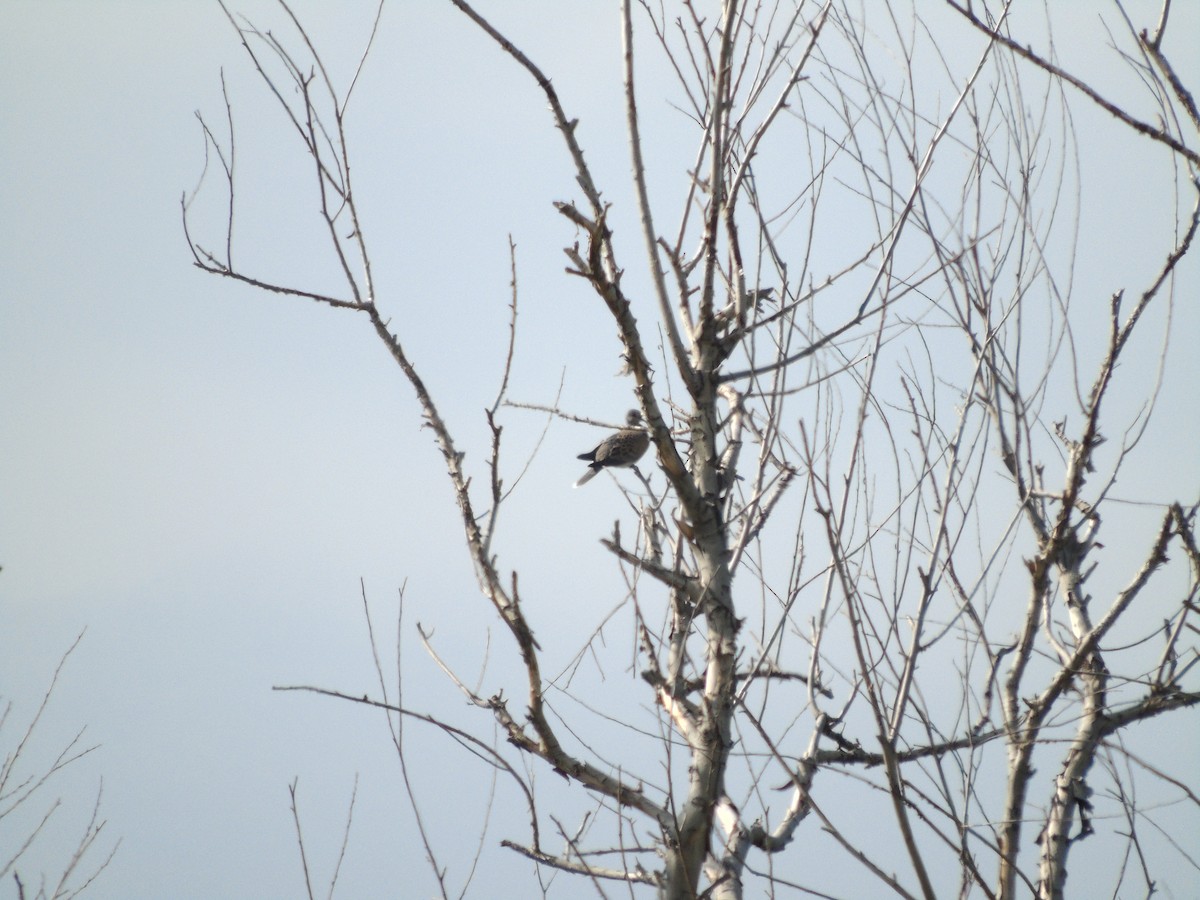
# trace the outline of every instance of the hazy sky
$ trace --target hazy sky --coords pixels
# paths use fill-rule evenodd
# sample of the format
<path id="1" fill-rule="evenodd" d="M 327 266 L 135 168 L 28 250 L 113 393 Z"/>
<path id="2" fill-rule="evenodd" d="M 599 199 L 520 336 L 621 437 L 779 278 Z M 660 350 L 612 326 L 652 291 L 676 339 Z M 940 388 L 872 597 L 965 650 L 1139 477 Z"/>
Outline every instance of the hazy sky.
<path id="1" fill-rule="evenodd" d="M 405 868 L 426 877 L 381 717 L 327 700 L 271 693 L 273 684 L 307 683 L 377 694 L 358 592 L 364 578 L 387 646 L 393 645 L 397 590 L 407 581 L 409 623 L 426 622 L 452 659 L 454 633 L 485 614 L 470 574 L 444 471 L 410 393 L 362 320 L 218 281 L 193 269 L 180 226 L 180 195 L 194 187 L 205 157 L 195 109 L 224 131 L 220 68 L 240 113 L 239 154 L 247 179 L 238 234 L 259 270 L 296 283 L 331 271 L 313 235 L 307 173 L 215 2 L 6 2 L 0 6 L 0 159 L 5 176 L 0 246 L 0 682 L 19 725 L 32 715 L 62 653 L 86 627 L 30 751 L 43 761 L 81 727 L 98 750 L 65 773 L 52 794 L 68 801 L 22 871 L 55 871 L 85 820 L 102 776 L 107 827 L 94 858 L 121 837 L 122 847 L 92 897 L 297 897 L 302 885 L 286 787 L 298 775 L 318 879 L 329 879 L 355 774 L 362 772 L 352 851 L 342 871 L 342 896 L 393 896 Z M 619 422 L 631 402 L 617 371 L 614 331 L 581 285 L 561 276 L 569 234 L 550 205 L 574 187 L 543 104 L 528 82 L 445 3 L 390 4 L 355 102 L 365 110 L 353 138 L 381 289 L 424 336 L 410 348 L 465 446 L 477 449 L 501 370 L 510 296 L 507 234 L 518 242 L 526 302 L 552 310 L 523 317 L 522 343 L 547 333 L 560 344 L 514 375 L 514 397 L 549 403 L 570 360 L 564 401 L 582 414 Z M 553 21 L 504 17 L 580 104 L 615 86 L 616 23 L 609 10 L 556 3 Z M 528 529 L 576 535 L 594 567 L 607 563 L 595 540 L 622 510 L 617 492 L 570 493 L 594 430 L 558 427 L 546 438 L 533 478 L 557 497 Z M 295 6 L 327 46 L 335 75 L 346 78 L 370 30 L 372 4 L 333 17 L 323 3 Z M 431 682 L 417 706 L 462 702 L 423 655 L 406 667 L 411 683 Z M 528 415 L 506 437 L 513 462 L 534 447 L 545 418 Z M 538 615 L 540 629 L 590 630 L 564 599 Z M 233 4 L 266 27 L 281 27 L 278 10 L 260 2 Z M 452 796 L 464 774 L 425 775 L 436 796 Z M 573 562 L 565 552 L 538 575 L 569 583 Z M 606 88 L 589 83 L 591 67 L 610 73 Z"/>
<path id="2" fill-rule="evenodd" d="M 272 685 L 304 684 L 377 694 L 358 584 L 364 580 L 384 649 L 395 647 L 397 592 L 405 586 L 406 684 L 418 709 L 465 706 L 411 639 L 417 620 L 436 630 L 438 646 L 471 677 L 483 664 L 467 638 L 487 612 L 474 586 L 441 462 L 406 385 L 360 318 L 220 281 L 193 268 L 180 229 L 180 196 L 194 187 L 205 158 L 196 109 L 223 135 L 222 68 L 236 110 L 246 185 L 238 220 L 239 256 L 267 278 L 331 285 L 329 260 L 316 236 L 307 172 L 215 2 L 7 0 L 0 7 L 0 617 L 0 694 L 14 703 L 2 748 L 32 716 L 62 654 L 84 629 L 28 753 L 44 761 L 86 725 L 82 746 L 100 745 L 49 789 L 65 803 L 29 858 L 53 873 L 85 821 L 102 777 L 105 830 L 91 859 L 122 847 L 89 896 L 131 898 L 298 897 L 302 882 L 286 787 L 296 777 L 317 883 L 328 881 L 356 773 L 359 802 L 339 897 L 392 897 L 414 872 L 425 897 L 427 876 L 382 719 L 367 710 L 307 695 L 272 693 Z M 580 282 L 562 275 L 569 232 L 550 204 L 573 194 L 572 174 L 533 83 L 444 2 L 390 4 L 352 106 L 352 154 L 381 292 L 414 338 L 409 348 L 475 463 L 487 440 L 482 412 L 498 389 L 510 301 L 508 234 L 517 243 L 522 302 L 518 348 L 528 349 L 509 389 L 514 399 L 551 404 L 561 379 L 563 408 L 618 423 L 631 403 L 609 317 Z M 522 583 L 539 634 L 576 650 L 619 596 L 579 616 L 579 585 L 613 567 L 596 542 L 626 510 L 616 490 L 569 491 L 595 431 L 559 422 L 550 429 L 529 471 L 501 552 L 539 561 Z M 550 73 L 569 108 L 588 111 L 581 134 L 598 174 L 619 185 L 627 168 L 621 125 L 615 4 L 554 2 L 504 9 L 495 19 Z M 371 4 L 295 4 L 344 84 L 371 27 Z M 431 759 L 422 771 L 435 825 L 454 836 L 456 791 L 487 791 L 487 776 L 446 740 L 442 751 L 463 756 L 456 770 Z M 509 413 L 506 452 L 514 476 L 540 437 L 545 417 Z M 262 27 L 282 25 L 269 3 L 233 1 Z M 1181 420 L 1170 442 L 1195 450 L 1200 425 Z M 221 186 L 214 182 L 197 222 L 212 224 Z M 491 862 L 489 878 L 528 867 Z M 674 113 L 658 106 L 647 114 L 668 123 Z"/>

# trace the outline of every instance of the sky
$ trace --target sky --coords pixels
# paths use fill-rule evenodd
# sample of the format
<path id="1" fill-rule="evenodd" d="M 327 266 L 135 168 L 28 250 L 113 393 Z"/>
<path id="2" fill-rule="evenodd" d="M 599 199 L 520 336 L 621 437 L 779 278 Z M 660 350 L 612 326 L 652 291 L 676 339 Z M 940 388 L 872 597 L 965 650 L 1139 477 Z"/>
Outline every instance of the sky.
<path id="1" fill-rule="evenodd" d="M 100 786 L 105 827 L 90 860 L 119 849 L 88 897 L 296 897 L 303 879 L 287 789 L 293 782 L 316 882 L 328 883 L 357 778 L 355 817 L 338 896 L 385 897 L 416 872 L 422 897 L 432 892 L 383 718 L 345 703 L 271 688 L 298 684 L 377 694 L 363 596 L 391 668 L 402 591 L 405 685 L 417 708 L 471 717 L 462 698 L 411 638 L 418 621 L 466 678 L 507 664 L 481 655 L 479 602 L 441 462 L 411 394 L 363 321 L 348 313 L 257 292 L 198 272 L 183 240 L 179 205 L 204 168 L 205 146 L 195 112 L 224 135 L 221 72 L 238 115 L 238 146 L 246 184 L 237 224 L 239 254 L 266 277 L 321 285 L 331 263 L 313 229 L 303 161 L 279 138 L 284 122 L 262 91 L 218 5 L 198 2 L 7 0 L 0 8 L 0 412 L 0 691 L 12 707 L 0 735 L 6 752 L 35 713 L 61 659 L 80 634 L 25 754 L 46 761 L 83 729 L 79 746 L 96 748 L 60 774 L 48 793 L 64 803 L 30 853 L 31 864 L 53 873 L 85 824 Z M 474 462 L 488 442 L 482 411 L 494 401 L 503 369 L 511 298 L 509 240 L 515 244 L 520 288 L 518 358 L 508 396 L 617 424 L 632 404 L 609 317 L 580 282 L 563 275 L 567 230 L 550 204 L 573 193 L 572 173 L 533 83 L 450 8 L 434 2 L 389 5 L 353 101 L 352 158 L 381 293 L 414 339 L 409 348 Z M 616 490 L 568 491 L 598 431 L 536 414 L 508 411 L 504 447 L 514 478 L 530 460 L 500 553 L 539 562 L 522 570 L 522 590 L 539 633 L 571 651 L 549 660 L 563 671 L 609 607 L 580 616 L 581 588 L 613 574 L 598 540 L 626 510 Z M 589 111 L 580 131 L 603 184 L 622 184 L 627 162 L 619 103 L 619 32 L 611 5 L 577 1 L 487 9 L 549 73 L 571 108 Z M 375 13 L 370 4 L 295 4 L 341 84 L 352 74 Z M 479 841 L 456 817 L 456 798 L 488 792 L 487 775 L 428 756 L 415 761 L 432 828 L 445 840 Z M 667 126 L 677 114 L 660 106 L 646 115 L 664 130 L 651 164 L 691 145 Z M 1197 445 L 1200 424 L 1180 420 L 1164 441 L 1165 452 Z M 498 885 L 528 868 L 493 852 L 485 872 Z M 263 26 L 282 27 L 268 2 L 233 3 Z M 195 214 L 200 229 L 217 221 L 212 181 Z M 1091 226 L 1114 229 L 1114 246 L 1135 240 L 1104 216 Z"/>
<path id="2" fill-rule="evenodd" d="M 405 808 L 384 721 L 332 701 L 271 692 L 274 685 L 317 684 L 361 694 L 377 687 L 362 610 L 361 578 L 385 635 L 394 634 L 398 592 L 405 585 L 407 621 L 425 623 L 452 661 L 455 635 L 479 616 L 478 600 L 441 463 L 409 391 L 362 322 L 336 311 L 269 298 L 193 269 L 180 224 L 180 197 L 193 189 L 205 161 L 197 111 L 222 124 L 221 69 L 243 116 L 238 139 L 248 186 L 238 232 L 269 272 L 299 281 L 328 271 L 306 223 L 313 200 L 291 195 L 307 175 L 303 161 L 279 151 L 279 132 L 255 135 L 256 114 L 280 126 L 216 3 L 6 2 L 0 9 L 0 104 L 6 124 L 0 155 L 7 179 L 0 222 L 0 392 L 4 405 L 0 539 L 0 686 L 14 705 L 6 735 L 33 715 L 60 659 L 82 631 L 26 758 L 46 760 L 81 728 L 92 753 L 63 773 L 52 793 L 65 803 L 30 859 L 54 873 L 86 820 L 102 778 L 106 828 L 93 857 L 122 841 L 110 867 L 89 893 L 99 897 L 296 897 L 303 884 L 286 789 L 297 777 L 319 878 L 329 879 L 356 773 L 360 776 L 353 849 L 341 874 L 340 896 L 392 896 L 402 870 L 426 872 Z M 394 4 L 384 12 L 374 73 L 368 68 L 355 103 L 388 105 L 388 115 L 364 116 L 355 175 L 373 186 L 363 205 L 378 240 L 380 290 L 402 296 L 397 310 L 427 334 L 412 350 L 437 396 L 465 447 L 477 448 L 502 370 L 509 313 L 509 232 L 516 243 L 530 305 L 551 306 L 550 320 L 521 333 L 526 343 L 550 332 L 559 345 L 512 379 L 513 398 L 548 404 L 571 361 L 564 398 L 583 416 L 619 423 L 632 402 L 619 381 L 612 328 L 579 285 L 562 278 L 564 233 L 551 206 L 570 179 L 540 98 L 452 9 Z M 581 101 L 595 93 L 586 71 L 618 46 L 614 20 L 577 4 L 554 23 L 561 47 L 533 16 L 509 16 Z M 604 561 L 596 540 L 622 507 L 611 491 L 538 510 L 536 529 L 577 536 L 595 567 Z M 338 16 L 311 2 L 296 7 L 315 33 L 329 37 L 329 64 L 347 76 L 368 36 L 374 7 L 363 3 Z M 596 429 L 553 429 L 538 455 L 538 490 L 570 488 Z M 415 650 L 410 678 L 429 687 L 418 705 L 426 710 L 462 699 Z M 519 461 L 536 445 L 546 418 L 530 414 L 512 421 L 505 450 Z M 546 632 L 585 629 L 564 602 L 538 614 Z M 466 776 L 426 772 L 429 790 L 452 796 Z M 488 82 L 517 99 L 500 107 L 478 96 Z M 237 7 L 278 28 L 270 3 Z M 567 555 L 545 575 L 560 589 L 572 565 Z M 453 180 L 466 170 L 474 188 L 458 191 Z M 585 329 L 602 329 L 604 341 L 581 340 Z"/>

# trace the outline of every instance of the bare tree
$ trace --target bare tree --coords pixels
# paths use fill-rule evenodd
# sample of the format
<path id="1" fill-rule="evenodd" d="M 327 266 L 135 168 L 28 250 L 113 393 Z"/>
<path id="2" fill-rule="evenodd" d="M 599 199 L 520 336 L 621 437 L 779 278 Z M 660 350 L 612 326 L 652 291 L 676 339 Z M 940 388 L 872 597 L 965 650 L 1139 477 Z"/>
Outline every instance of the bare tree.
<path id="1" fill-rule="evenodd" d="M 344 288 L 335 294 L 262 276 L 234 250 L 235 145 L 230 101 L 227 136 L 200 120 L 223 179 L 228 228 L 208 242 L 188 223 L 196 193 L 181 202 L 187 243 L 200 270 L 362 315 L 412 388 L 443 457 L 476 578 L 525 674 L 519 702 L 510 683 L 471 687 L 446 663 L 447 676 L 499 727 L 504 744 L 409 710 L 380 671 L 380 698 L 345 697 L 389 709 L 402 764 L 404 719 L 440 727 L 511 781 L 528 809 L 528 834 L 502 843 L 546 868 L 578 874 L 603 895 L 616 883 L 652 886 L 662 898 L 741 897 L 748 891 L 845 897 L 850 871 L 899 896 L 1061 897 L 1083 837 L 1103 847 L 1107 895 L 1153 894 L 1163 880 L 1194 884 L 1197 858 L 1149 806 L 1181 813 L 1195 834 L 1198 797 L 1174 747 L 1133 727 L 1182 715 L 1195 758 L 1199 560 L 1195 528 L 1200 483 L 1179 483 L 1172 499 L 1116 491 L 1117 481 L 1150 458 L 1147 435 L 1165 377 L 1175 299 L 1197 300 L 1179 281 L 1200 220 L 1200 114 L 1168 51 L 1170 0 L 1145 23 L 1109 9 L 1107 43 L 1083 46 L 1078 60 L 1056 56 L 1053 11 L 997 2 L 873 6 L 856 12 L 845 3 L 621 3 L 626 134 L 631 159 L 633 208 L 613 206 L 586 160 L 578 122 L 550 76 L 469 2 L 450 0 L 541 91 L 574 169 L 573 197 L 556 205 L 567 226 L 568 275 L 584 280 L 610 314 L 652 448 L 636 480 L 622 480 L 632 518 L 603 541 L 625 580 L 644 694 L 605 729 L 630 729 L 630 759 L 594 753 L 556 709 L 517 578 L 492 550 L 511 475 L 500 462 L 503 418 L 529 414 L 508 401 L 507 372 L 486 418 L 493 437 L 482 469 L 471 471 L 410 351 L 421 336 L 394 329 L 376 283 L 350 164 L 347 106 L 364 66 L 344 85 L 333 82 L 311 35 L 281 1 L 296 38 L 285 39 L 225 10 L 312 165 L 312 185 Z M 1088 257 L 1084 162 L 1111 141 L 1135 141 L 1139 157 L 1100 189 L 1159 192 L 1158 251 L 1140 262 L 1140 281 L 1107 285 L 1103 299 L 1075 287 Z M 651 203 L 639 102 L 648 93 L 675 103 L 694 131 L 695 153 L 677 165 L 689 188 L 676 210 Z M 522 758 L 538 760 L 595 800 L 584 826 L 570 831 L 534 790 Z M 1129 72 L 1138 92 L 1114 100 L 1094 78 L 1103 69 Z M 635 61 L 662 60 L 678 80 L 641 86 Z M 450 896 L 445 867 L 421 829 L 440 892 Z M 640 260 L 613 235 L 638 234 Z M 579 421 L 548 396 L 540 408 Z"/>
<path id="2" fill-rule="evenodd" d="M 37 844 L 54 840 L 54 834 L 64 814 L 62 797 L 51 799 L 47 796 L 63 772 L 96 749 L 96 745 L 84 745 L 82 729 L 50 756 L 39 752 L 37 733 L 66 663 L 82 639 L 82 632 L 60 659 L 38 708 L 23 727 L 13 720 L 14 707 L 11 702 L 0 703 L 0 736 L 4 737 L 5 749 L 0 771 L 0 879 L 11 880 L 18 900 L 58 900 L 82 895 L 107 867 L 119 845 L 118 840 L 104 859 L 97 863 L 89 862 L 107 824 L 100 816 L 102 788 L 98 789 L 90 816 L 82 832 L 69 847 L 66 857 L 53 874 L 42 871 L 34 876 L 29 872 L 31 851 Z"/>

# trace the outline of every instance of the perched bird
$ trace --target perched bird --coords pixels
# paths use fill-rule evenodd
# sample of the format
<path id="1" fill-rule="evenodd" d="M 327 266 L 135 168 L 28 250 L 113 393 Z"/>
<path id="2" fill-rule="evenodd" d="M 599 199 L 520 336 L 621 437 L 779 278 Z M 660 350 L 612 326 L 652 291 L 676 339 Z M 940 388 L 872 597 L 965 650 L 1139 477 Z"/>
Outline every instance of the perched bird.
<path id="1" fill-rule="evenodd" d="M 625 428 L 608 436 L 591 451 L 581 454 L 576 458 L 590 462 L 589 469 L 573 486 L 577 488 L 591 480 L 600 470 L 610 467 L 632 467 L 643 456 L 649 445 L 649 434 L 642 426 L 642 416 L 638 410 L 630 410 L 627 414 Z"/>

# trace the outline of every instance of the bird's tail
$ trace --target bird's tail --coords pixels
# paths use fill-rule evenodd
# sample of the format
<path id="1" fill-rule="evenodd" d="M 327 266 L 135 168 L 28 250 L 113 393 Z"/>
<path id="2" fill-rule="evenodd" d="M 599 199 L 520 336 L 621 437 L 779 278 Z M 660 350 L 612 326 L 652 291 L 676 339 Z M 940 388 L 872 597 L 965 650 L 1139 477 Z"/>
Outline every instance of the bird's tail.
<path id="1" fill-rule="evenodd" d="M 573 487 L 578 488 L 590 481 L 597 474 L 598 470 L 589 468 L 581 478 L 574 483 Z"/>

